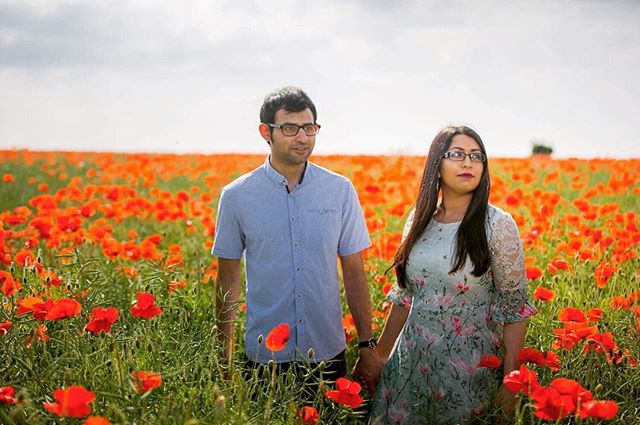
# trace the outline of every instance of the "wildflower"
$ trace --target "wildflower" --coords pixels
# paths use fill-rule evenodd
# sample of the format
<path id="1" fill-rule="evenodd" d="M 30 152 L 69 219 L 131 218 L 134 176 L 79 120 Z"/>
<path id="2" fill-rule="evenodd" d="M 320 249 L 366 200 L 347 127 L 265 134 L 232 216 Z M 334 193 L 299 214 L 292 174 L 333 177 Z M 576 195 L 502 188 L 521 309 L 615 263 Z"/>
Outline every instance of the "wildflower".
<path id="1" fill-rule="evenodd" d="M 161 314 L 162 314 L 161 308 L 155 304 L 155 296 L 149 293 L 139 292 L 137 295 L 137 303 L 133 305 L 130 309 L 131 314 L 135 317 L 141 317 L 145 319 L 149 319 Z"/>
<path id="2" fill-rule="evenodd" d="M 15 395 L 15 388 L 12 386 L 6 386 L 4 387 L 0 387 L 0 402 L 4 403 L 13 404 L 16 402 Z"/>
<path id="3" fill-rule="evenodd" d="M 542 272 L 540 268 L 533 266 L 531 267 L 526 267 L 526 273 L 527 279 L 532 280 L 534 280 L 542 276 Z"/>
<path id="4" fill-rule="evenodd" d="M 12 322 L 8 320 L 3 321 L 5 322 L 0 323 L 0 336 L 2 336 L 6 335 L 9 331 L 11 327 Z"/>
<path id="5" fill-rule="evenodd" d="M 336 386 L 337 390 L 333 390 L 327 391 L 326 396 L 330 399 L 353 408 L 357 408 L 361 405 L 363 401 L 362 397 L 358 393 L 360 392 L 361 388 L 360 384 L 341 377 L 336 380 Z"/>
<path id="6" fill-rule="evenodd" d="M 91 413 L 91 407 L 88 405 L 95 400 L 95 394 L 81 386 L 71 386 L 67 388 L 60 388 L 53 392 L 53 396 L 58 402 L 47 402 L 43 403 L 44 409 L 51 413 L 61 416 L 77 418 L 81 418 L 87 416 Z"/>
<path id="7" fill-rule="evenodd" d="M 108 333 L 111 329 L 111 325 L 117 321 L 118 311 L 116 307 L 108 307 L 106 308 L 98 307 L 93 309 L 91 314 L 89 317 L 89 322 L 86 326 L 86 329 L 90 332 L 95 333 L 104 332 Z"/>
<path id="8" fill-rule="evenodd" d="M 10 296 L 14 293 L 18 291 L 21 287 L 20 283 L 14 280 L 11 274 L 5 271 L 0 270 L 0 291 L 4 293 L 6 297 Z"/>
<path id="9" fill-rule="evenodd" d="M 506 375 L 503 380 L 504 386 L 510 391 L 514 393 L 522 393 L 529 396 L 540 387 L 537 377 L 537 373 L 528 369 L 525 366 L 521 365 L 519 370 L 515 370 Z"/>
<path id="10" fill-rule="evenodd" d="M 284 349 L 289 339 L 290 335 L 290 330 L 288 324 L 284 323 L 281 323 L 270 331 L 266 338 L 265 344 L 266 348 L 273 352 L 278 352 Z"/>
<path id="11" fill-rule="evenodd" d="M 535 402 L 534 406 L 535 410 L 534 415 L 539 418 L 546 420 L 555 421 L 569 416 L 575 409 L 575 404 L 570 396 L 561 394 L 553 388 L 545 387 L 540 387 L 530 396 Z"/>
<path id="12" fill-rule="evenodd" d="M 580 415 L 583 419 L 589 417 L 600 419 L 614 419 L 618 412 L 618 406 L 616 402 L 607 400 L 601 401 L 593 400 L 589 400 L 584 402 L 581 406 Z"/>
<path id="13" fill-rule="evenodd" d="M 533 296 L 534 298 L 542 301 L 549 302 L 555 297 L 555 291 L 543 287 L 539 287 L 535 289 Z"/>
<path id="14" fill-rule="evenodd" d="M 568 322 L 586 322 L 587 319 L 584 313 L 580 310 L 576 308 L 570 307 L 566 307 L 559 313 L 558 317 L 560 321 L 565 323 Z"/>
<path id="15" fill-rule="evenodd" d="M 524 348 L 519 352 L 518 357 L 518 361 L 521 363 L 525 363 L 530 362 L 538 365 L 547 367 L 554 371 L 559 370 L 560 361 L 558 357 L 555 352 L 551 351 L 547 352 L 546 355 L 538 350 L 533 348 Z"/>
<path id="16" fill-rule="evenodd" d="M 589 322 L 599 322 L 602 316 L 602 309 L 599 307 L 596 307 L 589 309 L 587 313 Z"/>
<path id="17" fill-rule="evenodd" d="M 155 388 L 160 386 L 162 382 L 162 378 L 160 374 L 148 371 L 135 371 L 131 373 L 133 385 L 139 393 L 145 393 Z"/>
<path id="18" fill-rule="evenodd" d="M 478 368 L 482 367 L 486 367 L 492 369 L 498 368 L 502 365 L 502 361 L 498 356 L 491 354 L 492 355 L 487 355 L 483 354 L 481 357 L 481 361 L 478 363 L 476 367 Z"/>
<path id="19" fill-rule="evenodd" d="M 299 410 L 299 414 L 302 424 L 307 425 L 316 425 L 318 421 L 319 415 L 317 411 L 314 407 L 310 406 L 304 406 Z"/>
<path id="20" fill-rule="evenodd" d="M 75 316 L 81 313 L 82 308 L 80 304 L 74 299 L 68 298 L 62 298 L 52 302 L 51 308 L 47 308 L 47 312 L 43 319 L 48 320 L 57 320 Z"/>
<path id="21" fill-rule="evenodd" d="M 110 425 L 110 424 L 109 420 L 101 416 L 89 416 L 83 423 L 82 425 Z"/>

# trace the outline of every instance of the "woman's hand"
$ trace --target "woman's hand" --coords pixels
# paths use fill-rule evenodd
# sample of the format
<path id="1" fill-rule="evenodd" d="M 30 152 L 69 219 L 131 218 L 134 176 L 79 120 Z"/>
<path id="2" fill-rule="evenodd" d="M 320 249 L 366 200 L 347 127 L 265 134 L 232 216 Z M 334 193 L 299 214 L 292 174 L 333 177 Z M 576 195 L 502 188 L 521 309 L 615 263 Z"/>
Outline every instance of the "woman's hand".
<path id="1" fill-rule="evenodd" d="M 515 411 L 516 395 L 510 391 L 503 385 L 502 385 L 497 393 L 495 402 L 500 411 L 505 419 L 509 419 L 513 418 Z"/>

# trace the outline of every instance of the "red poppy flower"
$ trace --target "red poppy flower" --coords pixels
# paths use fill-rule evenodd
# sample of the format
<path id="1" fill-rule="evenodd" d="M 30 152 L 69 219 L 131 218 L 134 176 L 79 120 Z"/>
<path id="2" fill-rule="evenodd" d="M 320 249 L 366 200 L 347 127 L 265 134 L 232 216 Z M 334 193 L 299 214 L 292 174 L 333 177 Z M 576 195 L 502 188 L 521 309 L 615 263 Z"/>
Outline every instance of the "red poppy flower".
<path id="1" fill-rule="evenodd" d="M 547 352 L 546 355 L 538 350 L 533 348 L 524 348 L 519 352 L 518 357 L 518 361 L 521 363 L 526 363 L 530 362 L 538 365 L 548 367 L 552 370 L 556 371 L 559 370 L 560 361 L 558 357 L 555 352 L 551 351 Z"/>
<path id="2" fill-rule="evenodd" d="M 0 336 L 2 336 L 6 335 L 9 331 L 11 327 L 12 322 L 8 321 L 10 320 L 5 320 L 4 322 L 0 323 Z"/>
<path id="3" fill-rule="evenodd" d="M 13 404 L 16 402 L 15 395 L 15 388 L 12 386 L 6 386 L 4 387 L 0 387 L 0 402 L 11 404 Z"/>
<path id="4" fill-rule="evenodd" d="M 568 322 L 586 322 L 587 320 L 586 315 L 579 309 L 571 307 L 566 307 L 560 312 L 558 316 L 559 320 L 565 323 Z"/>
<path id="5" fill-rule="evenodd" d="M 484 353 L 481 357 L 481 361 L 477 364 L 476 368 L 484 367 L 491 368 L 489 369 L 494 369 L 500 367 L 502 364 L 502 359 L 501 359 L 497 356 L 492 354 L 490 355 L 484 355 Z"/>
<path id="6" fill-rule="evenodd" d="M 80 314 L 82 308 L 80 304 L 75 299 L 67 298 L 60 298 L 62 299 L 55 300 L 50 308 L 47 309 L 47 312 L 44 318 L 46 320 L 57 320 L 62 319 Z"/>
<path id="7" fill-rule="evenodd" d="M 540 287 L 536 288 L 532 296 L 536 299 L 544 301 L 549 302 L 555 297 L 555 291 L 543 287 Z"/>
<path id="8" fill-rule="evenodd" d="M 149 319 L 161 314 L 162 312 L 161 308 L 154 303 L 155 299 L 154 295 L 149 293 L 139 292 L 137 295 L 137 303 L 133 305 L 130 309 L 131 314 L 135 317 L 141 317 L 147 319 Z"/>
<path id="9" fill-rule="evenodd" d="M 316 425 L 318 421 L 319 415 L 317 411 L 314 407 L 310 406 L 304 406 L 299 410 L 299 414 L 302 424 L 307 425 Z"/>
<path id="10" fill-rule="evenodd" d="M 89 416 L 83 423 L 83 425 L 110 425 L 110 421 L 107 419 L 101 416 Z"/>
<path id="11" fill-rule="evenodd" d="M 111 331 L 111 325 L 117 321 L 118 311 L 116 307 L 108 307 L 106 308 L 98 307 L 93 309 L 91 314 L 89 317 L 89 322 L 86 326 L 86 329 L 91 332 L 96 333 L 103 331 L 107 333 Z"/>
<path id="12" fill-rule="evenodd" d="M 336 380 L 336 386 L 337 390 L 333 390 L 327 391 L 326 396 L 330 399 L 353 408 L 357 408 L 361 405 L 363 401 L 362 397 L 358 393 L 360 392 L 361 388 L 360 384 L 341 377 Z"/>
<path id="13" fill-rule="evenodd" d="M 508 390 L 514 393 L 522 393 L 528 396 L 540 387 L 540 385 L 537 379 L 537 373 L 528 369 L 522 364 L 519 369 L 511 372 L 503 378 L 503 384 Z"/>
<path id="14" fill-rule="evenodd" d="M 584 348 L 585 354 L 592 350 L 598 353 L 609 353 L 614 350 L 618 348 L 618 347 L 611 332 L 607 332 L 603 333 L 596 333 L 591 335 L 586 338 L 587 343 Z"/>
<path id="15" fill-rule="evenodd" d="M 150 371 L 135 371 L 131 373 L 132 378 L 132 382 L 137 391 L 141 393 L 145 393 L 161 385 L 162 379 L 161 375 Z"/>
<path id="16" fill-rule="evenodd" d="M 593 398 L 591 392 L 587 390 L 583 387 L 576 381 L 571 379 L 565 378 L 556 378 L 551 382 L 550 386 L 557 391 L 562 395 L 570 396 L 576 406 L 585 401 L 591 400 Z"/>
<path id="17" fill-rule="evenodd" d="M 290 336 L 290 330 L 289 325 L 285 323 L 282 323 L 277 326 L 271 330 L 267 336 L 265 343 L 266 348 L 273 352 L 278 352 L 284 349 L 286 346 Z"/>
<path id="18" fill-rule="evenodd" d="M 575 404 L 571 396 L 567 395 L 563 395 L 553 388 L 545 387 L 541 387 L 531 394 L 531 398 L 535 401 L 534 405 L 535 409 L 534 415 L 539 418 L 546 420 L 550 420 L 555 421 L 568 416 L 575 410 Z"/>
<path id="19" fill-rule="evenodd" d="M 587 313 L 589 322 L 599 322 L 602 316 L 602 309 L 599 307 L 596 307 L 589 309 Z"/>
<path id="20" fill-rule="evenodd" d="M 17 315 L 25 314 L 33 311 L 35 305 L 40 304 L 44 302 L 42 298 L 34 297 L 25 297 L 27 298 L 19 299 L 17 301 L 18 306 L 17 311 Z"/>
<path id="21" fill-rule="evenodd" d="M 49 412 L 61 416 L 77 418 L 81 418 L 87 416 L 91 413 L 91 407 L 88 405 L 93 402 L 95 398 L 95 394 L 81 386 L 73 386 L 66 388 L 60 388 L 53 392 L 53 396 L 58 402 L 47 402 L 43 403 L 44 408 Z"/>
<path id="22" fill-rule="evenodd" d="M 542 272 L 540 268 L 533 266 L 531 267 L 526 267 L 526 273 L 527 279 L 532 280 L 534 280 L 542 276 Z"/>
<path id="23" fill-rule="evenodd" d="M 583 419 L 587 417 L 610 420 L 615 418 L 618 412 L 618 406 L 616 402 L 607 400 L 601 401 L 593 400 L 589 400 L 584 402 L 581 406 L 581 410 L 580 415 Z"/>
<path id="24" fill-rule="evenodd" d="M 10 296 L 21 288 L 20 283 L 14 280 L 11 274 L 5 271 L 0 270 L 0 291 L 4 293 L 6 297 Z"/>

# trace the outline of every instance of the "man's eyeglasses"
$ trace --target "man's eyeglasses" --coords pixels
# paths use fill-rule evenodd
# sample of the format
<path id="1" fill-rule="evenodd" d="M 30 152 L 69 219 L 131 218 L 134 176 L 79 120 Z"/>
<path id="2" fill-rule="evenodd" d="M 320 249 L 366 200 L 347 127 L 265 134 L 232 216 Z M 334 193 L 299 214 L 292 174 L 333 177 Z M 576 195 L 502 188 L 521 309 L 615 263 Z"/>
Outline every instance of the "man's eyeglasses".
<path id="1" fill-rule="evenodd" d="M 461 162 L 465 160 L 467 156 L 469 157 L 471 162 L 481 163 L 486 161 L 486 155 L 482 153 L 478 152 L 468 153 L 468 154 L 462 151 L 455 150 L 453 151 L 449 151 L 444 154 L 443 157 L 449 159 L 453 161 Z"/>
<path id="2" fill-rule="evenodd" d="M 317 135 L 321 127 L 319 124 L 312 124 L 312 123 L 300 125 L 290 123 L 286 123 L 279 125 L 268 123 L 266 123 L 269 127 L 274 128 L 279 128 L 284 136 L 296 136 L 301 128 L 307 136 L 312 136 Z"/>

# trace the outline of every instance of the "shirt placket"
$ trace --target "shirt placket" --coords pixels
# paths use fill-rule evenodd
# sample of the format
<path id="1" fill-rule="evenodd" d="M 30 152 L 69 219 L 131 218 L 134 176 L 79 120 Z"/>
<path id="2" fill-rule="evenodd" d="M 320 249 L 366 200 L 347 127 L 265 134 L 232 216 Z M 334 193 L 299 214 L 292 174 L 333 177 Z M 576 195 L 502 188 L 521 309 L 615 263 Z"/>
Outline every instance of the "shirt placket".
<path id="1" fill-rule="evenodd" d="M 296 337 L 297 341 L 293 346 L 304 347 L 306 343 L 305 332 L 306 322 L 304 316 L 304 295 L 302 291 L 303 286 L 302 277 L 303 268 L 301 242 L 300 240 L 301 232 L 299 226 L 299 217 L 296 205 L 296 194 L 297 190 L 294 189 L 288 196 L 288 202 L 289 222 L 291 238 L 291 245 L 293 272 L 293 285 L 295 312 Z M 295 358 L 298 359 L 298 354 L 294 353 Z"/>

